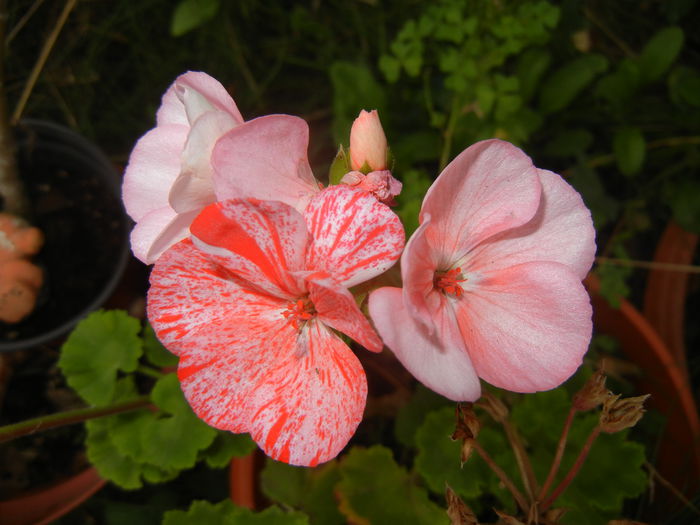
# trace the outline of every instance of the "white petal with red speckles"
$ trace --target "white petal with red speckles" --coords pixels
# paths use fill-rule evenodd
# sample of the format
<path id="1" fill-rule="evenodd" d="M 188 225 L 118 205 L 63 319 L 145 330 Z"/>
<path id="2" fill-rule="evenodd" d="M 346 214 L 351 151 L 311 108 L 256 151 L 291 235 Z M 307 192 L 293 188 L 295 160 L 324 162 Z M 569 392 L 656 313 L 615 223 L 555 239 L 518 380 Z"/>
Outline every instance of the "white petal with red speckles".
<path id="1" fill-rule="evenodd" d="M 297 342 L 296 351 L 290 352 L 285 347 L 284 360 L 275 364 L 246 399 L 246 413 L 250 419 L 249 433 L 266 453 L 274 459 L 296 465 L 313 466 L 334 458 L 345 446 L 354 433 L 362 418 L 367 392 L 366 377 L 359 361 L 347 345 L 334 335 L 321 323 L 312 321 L 306 326 Z"/>
<path id="2" fill-rule="evenodd" d="M 340 284 L 350 287 L 370 279 L 384 272 L 394 265 L 403 250 L 405 237 L 403 227 L 399 218 L 392 210 L 367 193 L 342 185 L 327 188 L 312 199 L 304 213 L 313 240 L 308 252 L 307 261 L 307 268 L 328 271 Z"/>
<path id="3" fill-rule="evenodd" d="M 236 274 L 258 288 L 278 297 L 295 298 L 304 292 L 290 273 L 304 268 L 304 260 L 308 238 L 308 233 L 303 217 L 292 207 L 280 202 L 245 200 L 231 200 L 207 206 L 194 221 L 190 228 L 198 247 Z"/>
<path id="4" fill-rule="evenodd" d="M 326 324 L 350 337 L 371 351 L 377 352 L 381 351 L 383 344 L 359 308 L 352 294 L 343 286 L 339 284 L 329 275 L 324 272 L 318 272 L 310 275 L 306 279 L 310 298 L 318 314 L 318 319 Z"/>
<path id="5" fill-rule="evenodd" d="M 275 364 L 284 358 L 282 354 L 294 352 L 297 334 L 282 315 L 287 302 L 249 289 L 225 268 L 211 261 L 206 254 L 196 249 L 189 240 L 185 240 L 164 253 L 156 263 L 151 274 L 151 287 L 148 294 L 148 316 L 157 336 L 168 349 L 180 357 L 178 373 L 184 393 L 197 415 L 215 427 L 238 432 L 248 431 L 243 401 Z"/>

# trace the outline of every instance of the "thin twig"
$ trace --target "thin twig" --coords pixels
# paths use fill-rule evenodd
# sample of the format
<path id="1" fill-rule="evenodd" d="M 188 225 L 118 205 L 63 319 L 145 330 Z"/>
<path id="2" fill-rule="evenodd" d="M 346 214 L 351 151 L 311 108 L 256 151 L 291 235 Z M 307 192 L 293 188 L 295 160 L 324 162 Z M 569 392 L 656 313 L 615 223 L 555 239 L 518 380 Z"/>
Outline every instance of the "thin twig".
<path id="1" fill-rule="evenodd" d="M 543 503 L 540 508 L 540 511 L 543 512 L 547 510 L 573 481 L 583 465 L 590 451 L 593 444 L 597 438 L 601 431 L 600 426 L 596 426 L 589 435 L 576 460 L 560 484 L 555 489 L 552 493 Z"/>
<path id="2" fill-rule="evenodd" d="M 535 496 L 538 492 L 538 484 L 528 455 L 524 447 L 522 440 L 514 427 L 510 423 L 509 419 L 503 419 L 502 424 L 512 449 L 513 449 L 524 486 L 530 501 L 534 501 Z"/>
<path id="3" fill-rule="evenodd" d="M 538 496 L 538 501 L 541 501 L 546 495 L 557 474 L 565 449 L 569 431 L 571 427 L 576 411 L 573 405 L 570 409 L 563 427 L 562 432 L 557 447 L 555 455 L 545 482 Z"/>
<path id="4" fill-rule="evenodd" d="M 588 8 L 583 8 L 584 15 L 595 25 L 612 41 L 622 50 L 627 57 L 633 58 L 637 55 L 630 47 L 611 30 Z"/>
<path id="5" fill-rule="evenodd" d="M 516 502 L 523 512 L 527 515 L 529 510 L 529 506 L 527 501 L 521 492 L 517 488 L 508 476 L 494 461 L 477 440 L 473 440 L 472 444 L 474 448 L 481 457 L 506 487 L 512 495 Z"/>
<path id="6" fill-rule="evenodd" d="M 8 46 L 11 42 L 26 24 L 43 2 L 45 0 L 35 0 L 35 1 L 12 29 L 7 35 L 5 39 L 5 45 Z"/>
<path id="7" fill-rule="evenodd" d="M 56 41 L 70 13 L 78 0 L 67 0 L 56 24 L 47 38 L 27 81 L 25 85 L 11 119 L 11 124 L 15 126 L 20 119 L 29 97 L 32 91 Z"/>
<path id="8" fill-rule="evenodd" d="M 150 395 L 145 395 L 120 403 L 103 407 L 94 407 L 67 411 L 40 417 L 0 427 L 0 443 L 49 429 L 87 421 L 87 420 L 143 408 L 151 404 Z"/>
<path id="9" fill-rule="evenodd" d="M 674 494 L 679 500 L 696 514 L 700 516 L 700 509 L 695 505 L 677 488 L 657 471 L 654 466 L 647 461 L 644 461 L 644 467 L 649 471 L 650 475 L 657 479 L 661 484 Z"/>

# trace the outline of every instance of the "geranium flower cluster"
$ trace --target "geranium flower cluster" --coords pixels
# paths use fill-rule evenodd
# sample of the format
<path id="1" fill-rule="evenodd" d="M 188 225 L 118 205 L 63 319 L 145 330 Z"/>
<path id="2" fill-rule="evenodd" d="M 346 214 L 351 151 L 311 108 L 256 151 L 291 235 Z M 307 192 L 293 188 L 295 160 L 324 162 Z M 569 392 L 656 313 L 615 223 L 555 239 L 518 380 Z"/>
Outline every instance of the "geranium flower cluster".
<path id="1" fill-rule="evenodd" d="M 511 391 L 532 392 L 555 387 L 568 378 L 580 364 L 591 335 L 590 305 L 581 281 L 592 264 L 595 247 L 591 217 L 577 193 L 556 174 L 535 168 L 524 152 L 501 140 L 476 143 L 457 157 L 436 180 L 423 201 L 419 228 L 404 247 L 404 227 L 390 208 L 402 188 L 389 169 L 387 142 L 376 111 L 361 113 L 351 131 L 347 172 L 339 184 L 324 188 L 313 176 L 307 156 L 309 133 L 304 120 L 288 115 L 271 115 L 245 121 L 225 89 L 205 73 L 190 72 L 180 76 L 165 93 L 155 127 L 137 142 L 125 174 L 123 192 L 125 207 L 137 224 L 132 233 L 132 251 L 143 262 L 154 265 L 148 297 L 148 317 L 163 345 L 179 357 L 178 375 L 184 394 L 196 414 L 212 426 L 234 432 L 247 432 L 274 459 L 298 465 L 314 465 L 335 458 L 353 435 L 362 417 L 368 385 L 358 358 L 338 333 L 377 353 L 386 344 L 412 374 L 430 388 L 454 400 L 476 400 L 480 395 L 479 378 Z M 369 293 L 370 323 L 349 289 L 385 272 L 400 259 L 403 288 L 383 287 Z"/>

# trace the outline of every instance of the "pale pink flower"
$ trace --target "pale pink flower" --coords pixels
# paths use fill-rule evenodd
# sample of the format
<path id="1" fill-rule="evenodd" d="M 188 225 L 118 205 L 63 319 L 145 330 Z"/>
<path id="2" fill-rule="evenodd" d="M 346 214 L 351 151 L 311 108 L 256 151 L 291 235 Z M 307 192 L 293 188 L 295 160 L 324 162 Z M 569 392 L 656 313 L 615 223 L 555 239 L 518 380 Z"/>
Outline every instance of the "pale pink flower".
<path id="1" fill-rule="evenodd" d="M 177 78 L 164 95 L 156 116 L 156 127 L 139 139 L 132 152 L 125 173 L 122 191 L 125 208 L 136 224 L 131 236 L 132 252 L 144 263 L 151 264 L 167 248 L 188 235 L 189 224 L 205 205 L 215 201 L 211 180 L 210 155 L 216 140 L 227 131 L 244 122 L 235 103 L 217 80 L 202 72 L 187 72 Z"/>
<path id="2" fill-rule="evenodd" d="M 578 193 L 556 174 L 535 168 L 523 151 L 503 141 L 489 140 L 472 145 L 447 166 L 427 193 L 420 213 L 420 225 L 409 241 L 401 258 L 403 289 L 388 287 L 375 290 L 369 298 L 369 312 L 384 342 L 413 375 L 431 389 L 451 399 L 473 401 L 480 396 L 479 377 L 500 388 L 520 392 L 531 392 L 555 388 L 578 369 L 591 337 L 591 306 L 581 282 L 595 258 L 594 231 L 591 218 Z"/>
<path id="3" fill-rule="evenodd" d="M 391 206 L 395 205 L 395 197 L 400 194 L 402 187 L 402 183 L 393 177 L 389 170 L 384 170 L 380 171 L 373 171 L 365 175 L 365 174 L 359 171 L 351 171 L 344 175 L 339 183 L 355 187 L 372 194 L 381 202 Z"/>
<path id="4" fill-rule="evenodd" d="M 154 265 L 148 297 L 148 317 L 162 343 L 180 358 L 178 374 L 184 394 L 196 414 L 212 426 L 238 433 L 248 431 L 261 448 L 274 459 L 298 465 L 314 465 L 334 458 L 351 438 L 363 414 L 367 390 L 365 374 L 356 356 L 333 330 L 346 334 L 373 352 L 380 351 L 383 345 L 347 289 L 384 272 L 396 262 L 404 245 L 403 229 L 397 216 L 372 196 L 345 186 L 332 186 L 313 197 L 303 215 L 283 202 L 239 198 L 210 205 L 191 224 L 192 235 L 166 251 Z"/>
<path id="5" fill-rule="evenodd" d="M 284 201 L 301 209 L 319 189 L 307 161 L 308 125 L 300 118 L 287 115 L 272 115 L 244 122 L 234 102 L 220 83 L 205 73 L 189 72 L 177 78 L 164 95 L 157 116 L 157 126 L 138 141 L 131 154 L 124 178 L 123 199 L 127 211 L 137 223 L 131 235 L 132 252 L 143 262 L 151 264 L 169 247 L 188 236 L 190 223 L 206 205 L 228 198 L 258 197 Z M 220 138 L 223 143 L 216 155 L 215 146 Z"/>
<path id="6" fill-rule="evenodd" d="M 380 121 L 377 110 L 368 111 L 362 110 L 353 123 L 350 135 L 350 157 L 352 170 L 362 170 L 365 164 L 369 167 L 369 171 L 381 171 L 387 169 L 387 159 L 388 149 L 387 140 Z"/>

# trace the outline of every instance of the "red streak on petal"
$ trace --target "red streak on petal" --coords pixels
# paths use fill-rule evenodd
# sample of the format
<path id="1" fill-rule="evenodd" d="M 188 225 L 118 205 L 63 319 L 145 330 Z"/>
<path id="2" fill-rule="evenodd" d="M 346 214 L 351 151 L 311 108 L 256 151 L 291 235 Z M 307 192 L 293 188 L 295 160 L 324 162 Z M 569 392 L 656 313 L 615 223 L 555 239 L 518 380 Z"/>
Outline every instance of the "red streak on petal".
<path id="1" fill-rule="evenodd" d="M 178 368 L 177 373 L 179 381 L 181 382 L 197 372 L 210 366 L 212 361 L 196 364 L 195 364 L 184 367 Z"/>
<path id="2" fill-rule="evenodd" d="M 273 426 L 271 427 L 266 440 L 264 449 L 271 450 L 279 438 L 282 429 L 288 419 L 288 415 L 286 413 L 282 412 L 280 416 Z"/>

